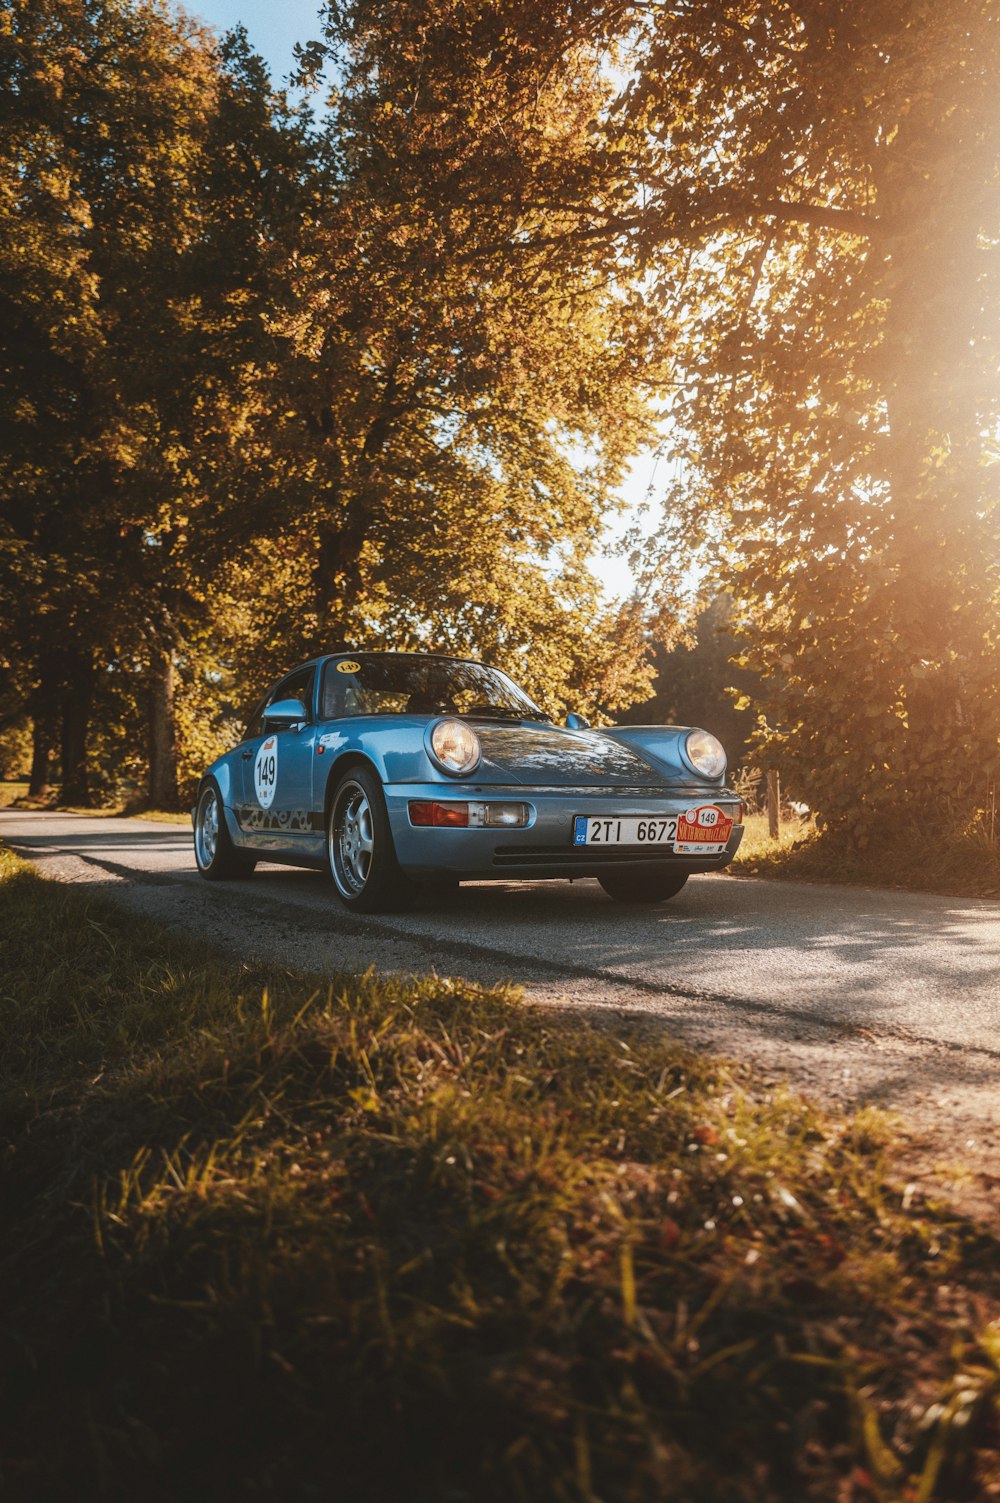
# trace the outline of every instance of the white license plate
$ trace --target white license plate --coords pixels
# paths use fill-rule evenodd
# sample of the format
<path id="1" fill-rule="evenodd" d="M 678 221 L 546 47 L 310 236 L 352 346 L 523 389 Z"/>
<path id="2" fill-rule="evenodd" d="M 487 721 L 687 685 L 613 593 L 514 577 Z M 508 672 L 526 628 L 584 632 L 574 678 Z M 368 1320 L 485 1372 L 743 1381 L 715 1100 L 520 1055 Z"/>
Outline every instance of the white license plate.
<path id="1" fill-rule="evenodd" d="M 677 816 L 607 816 L 576 816 L 574 820 L 573 846 L 631 845 L 673 846 L 677 835 Z"/>

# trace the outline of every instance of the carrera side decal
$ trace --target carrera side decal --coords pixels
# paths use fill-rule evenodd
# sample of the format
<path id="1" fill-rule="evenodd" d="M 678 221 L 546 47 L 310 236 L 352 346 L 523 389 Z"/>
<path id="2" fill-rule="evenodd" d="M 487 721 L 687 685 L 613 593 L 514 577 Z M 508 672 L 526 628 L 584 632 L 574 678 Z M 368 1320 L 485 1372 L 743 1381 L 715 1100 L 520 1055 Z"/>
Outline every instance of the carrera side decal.
<path id="1" fill-rule="evenodd" d="M 241 829 L 251 831 L 287 831 L 293 833 L 312 833 L 322 828 L 322 817 L 313 815 L 311 811 L 301 808 L 293 810 L 269 810 L 257 807 L 245 805 L 238 807 L 235 811 Z"/>

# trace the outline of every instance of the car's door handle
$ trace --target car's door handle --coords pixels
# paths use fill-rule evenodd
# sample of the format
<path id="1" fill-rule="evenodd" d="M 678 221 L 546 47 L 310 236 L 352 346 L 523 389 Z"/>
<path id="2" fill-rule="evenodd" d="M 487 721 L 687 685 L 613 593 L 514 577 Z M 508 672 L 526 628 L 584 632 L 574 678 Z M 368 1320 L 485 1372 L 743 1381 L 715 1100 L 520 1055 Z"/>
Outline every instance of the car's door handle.
<path id="1" fill-rule="evenodd" d="M 241 753 L 242 760 L 249 760 L 254 754 L 252 750 L 248 750 Z"/>

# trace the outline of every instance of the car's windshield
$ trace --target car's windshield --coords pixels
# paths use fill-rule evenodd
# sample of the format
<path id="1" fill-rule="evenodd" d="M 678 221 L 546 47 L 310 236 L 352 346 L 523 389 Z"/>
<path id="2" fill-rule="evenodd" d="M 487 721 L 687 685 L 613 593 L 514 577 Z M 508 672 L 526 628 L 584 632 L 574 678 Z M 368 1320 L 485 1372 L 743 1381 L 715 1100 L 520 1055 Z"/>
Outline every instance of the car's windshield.
<path id="1" fill-rule="evenodd" d="M 400 654 L 360 655 L 329 661 L 324 666 L 320 713 L 322 720 L 351 715 L 406 713 L 431 714 L 441 713 L 482 718 L 550 719 L 501 671 L 473 663 Z"/>

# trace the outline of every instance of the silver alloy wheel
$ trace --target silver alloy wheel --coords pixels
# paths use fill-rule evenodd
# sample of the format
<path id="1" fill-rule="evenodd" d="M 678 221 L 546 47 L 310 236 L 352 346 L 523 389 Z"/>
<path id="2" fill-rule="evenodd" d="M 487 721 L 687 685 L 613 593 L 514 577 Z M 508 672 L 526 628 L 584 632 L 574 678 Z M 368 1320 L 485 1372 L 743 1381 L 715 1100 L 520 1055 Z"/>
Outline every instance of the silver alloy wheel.
<path id="1" fill-rule="evenodd" d="M 196 853 L 199 865 L 206 870 L 210 868 L 215 858 L 219 840 L 219 808 L 218 799 L 214 789 L 210 787 L 203 794 L 199 804 L 196 822 L 195 839 Z"/>
<path id="2" fill-rule="evenodd" d="M 345 897 L 356 897 L 363 892 L 369 878 L 374 852 L 374 829 L 371 805 L 364 789 L 359 783 L 352 781 L 345 784 L 340 791 L 330 822 L 328 840 L 330 866 L 337 888 Z"/>

